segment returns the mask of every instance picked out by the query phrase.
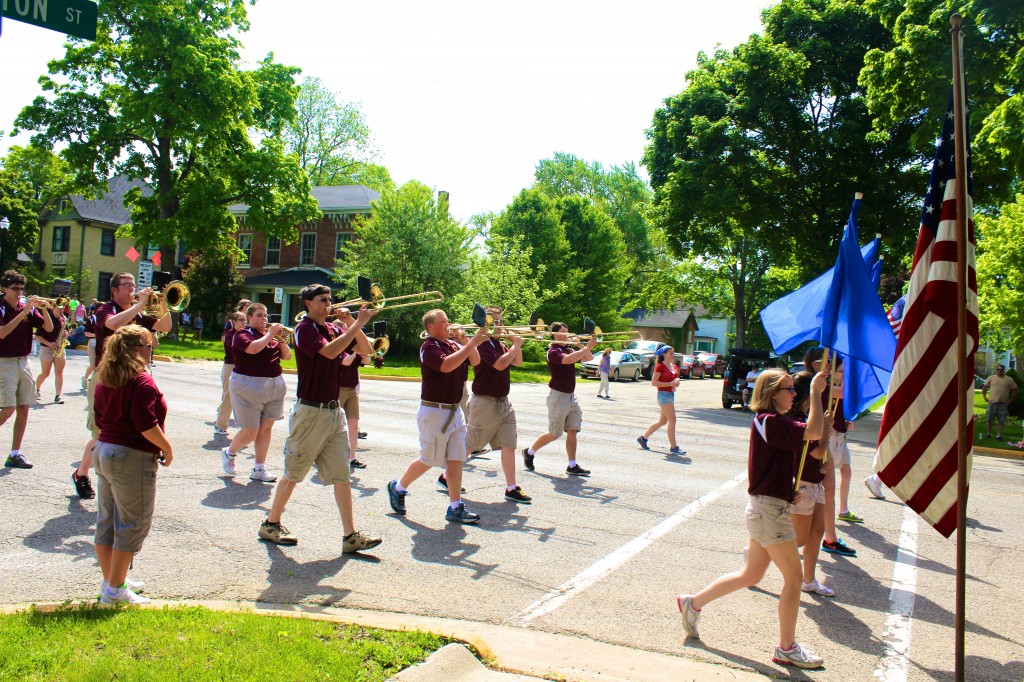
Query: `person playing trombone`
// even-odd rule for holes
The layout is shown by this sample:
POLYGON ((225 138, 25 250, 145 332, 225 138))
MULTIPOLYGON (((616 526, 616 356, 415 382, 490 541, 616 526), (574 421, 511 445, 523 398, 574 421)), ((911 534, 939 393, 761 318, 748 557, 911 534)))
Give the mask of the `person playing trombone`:
POLYGON ((540 435, 531 446, 522 451, 524 466, 531 471, 535 470, 534 459, 538 450, 559 438, 565 432, 568 463, 566 474, 576 476, 589 476, 591 472, 579 465, 576 459, 577 435, 582 426, 582 412, 575 394, 576 372, 575 363, 593 359, 592 351, 597 342, 597 334, 591 334, 585 346, 575 351, 568 348, 570 341, 567 324, 561 322, 554 322, 549 326, 554 340, 547 353, 547 364, 551 379, 548 384, 550 389, 547 400, 548 414, 548 431, 540 435))

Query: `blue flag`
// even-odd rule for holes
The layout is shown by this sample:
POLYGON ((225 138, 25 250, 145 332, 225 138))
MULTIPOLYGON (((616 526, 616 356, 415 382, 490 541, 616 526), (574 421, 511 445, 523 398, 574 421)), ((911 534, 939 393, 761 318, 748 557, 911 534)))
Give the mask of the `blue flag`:
MULTIPOLYGON (((762 324, 776 353, 783 354, 807 341, 819 342, 823 317, 823 303, 833 280, 834 267, 799 289, 771 303, 762 310, 760 316, 762 324)), ((874 265, 877 258, 880 241, 878 237, 860 249, 866 266, 870 267, 874 265)))
POLYGON ((854 199, 847 226, 844 233, 830 286, 824 302, 820 338, 821 345, 837 351, 846 357, 861 361, 891 372, 896 350, 896 340, 878 295, 876 286, 872 284, 871 275, 860 251, 857 238, 857 220, 861 203, 860 199, 854 199))
MULTIPOLYGON (((845 367, 844 378, 844 398, 845 404, 844 413, 847 418, 853 420, 862 412, 868 408, 887 392, 892 373, 852 358, 844 362, 845 367)), ((871 270, 871 282, 876 292, 879 286, 883 261, 879 258, 871 270)))

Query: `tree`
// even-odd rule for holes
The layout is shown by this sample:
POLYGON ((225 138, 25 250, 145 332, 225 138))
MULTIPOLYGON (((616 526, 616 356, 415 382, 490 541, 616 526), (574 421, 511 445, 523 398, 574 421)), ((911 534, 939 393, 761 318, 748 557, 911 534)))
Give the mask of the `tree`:
POLYGON ((38 224, 38 202, 31 184, 23 179, 17 174, 6 169, 0 170, 0 219, 7 217, 10 223, 9 229, 0 231, 0 273, 11 267, 21 269, 16 260, 16 255, 23 252, 32 253, 38 240, 39 229, 38 224))
POLYGON ((1014 202, 1004 204, 997 216, 976 215, 978 239, 977 278, 981 331, 985 344, 997 350, 1013 349, 1016 354, 1024 353, 1024 240, 1020 239, 1021 227, 1024 222, 1024 194, 1017 194, 1014 202))
POLYGON ((13 173, 32 186, 35 199, 35 207, 38 212, 48 200, 69 194, 73 191, 71 171, 67 163, 49 149, 33 145, 23 147, 15 145, 9 148, 7 157, 2 161, 3 168, 13 173))
POLYGON ((298 239, 295 225, 320 217, 307 180, 295 157, 286 154, 278 134, 295 115, 295 68, 279 65, 270 54, 253 70, 241 70, 237 33, 249 29, 244 0, 110 0, 100 4, 97 41, 69 43, 64 58, 53 61, 39 83, 49 96, 40 96, 15 119, 16 130, 34 130, 33 143, 46 148, 66 144, 61 154, 71 167, 76 186, 102 189, 108 177, 117 172, 146 181, 154 191, 149 197, 136 190, 125 196, 132 213, 131 234, 140 242, 161 243, 164 262, 173 262, 173 245, 181 238, 195 249, 215 245, 236 228, 227 206, 239 202, 248 204, 247 222, 253 229, 290 240, 298 239))
POLYGON ((358 104, 341 101, 336 93, 331 92, 319 78, 307 77, 303 82, 295 102, 296 116, 283 128, 283 137, 287 151, 297 154, 300 165, 315 186, 321 186, 369 183, 354 180, 361 174, 379 183, 380 176, 370 171, 384 168, 368 163, 374 156, 369 127, 358 104))
POLYGON ((192 252, 187 255, 185 267, 182 274, 183 279, 190 292, 189 313, 202 312, 207 319, 207 325, 211 328, 217 329, 222 316, 232 311, 242 296, 245 280, 238 269, 238 251, 232 247, 215 249, 207 249, 200 252, 192 252))
POLYGON ((337 278, 354 286, 357 275, 367 276, 381 286, 387 297, 429 291, 439 291, 447 298, 445 303, 393 310, 384 309, 377 319, 387 319, 390 337, 399 352, 410 346, 418 346, 422 314, 431 307, 443 308, 454 320, 468 319, 468 311, 453 311, 450 300, 465 290, 467 265, 473 232, 449 216, 445 206, 439 204, 430 189, 421 183, 410 181, 394 191, 386 192, 375 202, 370 217, 357 221, 355 228, 356 239, 344 245, 344 258, 337 263, 337 278))

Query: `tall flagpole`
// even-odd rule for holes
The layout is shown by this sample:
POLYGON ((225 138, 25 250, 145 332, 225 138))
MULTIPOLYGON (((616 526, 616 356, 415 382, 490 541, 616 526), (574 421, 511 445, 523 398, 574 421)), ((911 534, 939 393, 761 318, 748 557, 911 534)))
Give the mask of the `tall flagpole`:
POLYGON ((967 351, 967 291, 968 287, 967 250, 968 211, 967 197, 966 144, 964 94, 964 85, 962 67, 962 16, 954 13, 950 19, 951 26, 954 91, 955 154, 957 225, 958 327, 957 347, 958 413, 957 543, 955 644, 955 679, 959 682, 965 681, 966 524, 967 486, 967 458, 971 443, 967 433, 968 406, 967 401, 968 379, 965 365, 967 351))

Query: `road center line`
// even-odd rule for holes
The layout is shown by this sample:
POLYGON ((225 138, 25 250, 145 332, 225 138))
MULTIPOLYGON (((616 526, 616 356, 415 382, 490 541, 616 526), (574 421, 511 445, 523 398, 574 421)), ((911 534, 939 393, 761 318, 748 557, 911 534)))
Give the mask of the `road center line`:
POLYGON ((730 491, 746 479, 747 474, 746 469, 713 490, 687 505, 651 529, 620 547, 529 606, 518 614, 520 625, 526 625, 534 619, 554 611, 572 597, 581 592, 617 569, 645 548, 683 522, 692 517, 723 495, 730 491))
POLYGON ((898 549, 893 571, 893 579, 889 597, 889 612, 881 638, 885 646, 885 651, 873 676, 883 682, 905 682, 908 678, 910 655, 912 617, 915 602, 917 582, 916 549, 918 530, 918 516, 910 507, 905 507, 898 545, 898 549))

